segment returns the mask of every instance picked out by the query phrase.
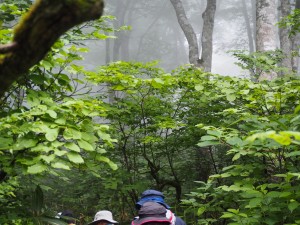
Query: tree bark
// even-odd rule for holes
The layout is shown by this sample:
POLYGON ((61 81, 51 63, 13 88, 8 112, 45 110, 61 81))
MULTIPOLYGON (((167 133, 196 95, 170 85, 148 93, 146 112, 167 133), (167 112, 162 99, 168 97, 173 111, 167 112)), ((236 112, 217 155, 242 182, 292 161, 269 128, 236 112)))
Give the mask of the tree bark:
MULTIPOLYGON (((275 28, 276 26, 275 24, 277 20, 276 19, 276 5, 274 0, 257 0, 256 3, 256 51, 265 52, 263 51, 275 50, 277 46, 276 45, 276 32, 275 28)), ((277 77, 277 74, 274 72, 267 73, 265 72, 260 74, 259 80, 271 80, 277 77)))
POLYGON ((28 12, 16 28, 15 31, 12 44, 4 46, 0 46, 0 52, 3 54, 0 63, 0 96, 3 96, 13 82, 15 81, 43 58, 58 38, 66 31, 74 26, 87 21, 97 19, 101 16, 104 8, 103 0, 93 0, 87 1, 75 0, 71 1, 67 0, 41 0, 35 2, 28 12))
MULTIPOLYGON (((288 28, 280 28, 279 33, 280 43, 280 47, 286 57, 282 60, 281 66, 285 67, 286 68, 290 71, 292 71, 292 59, 291 55, 292 47, 292 42, 289 36, 290 29, 288 28)), ((291 8, 290 1, 288 0, 282 0, 280 5, 280 9, 281 17, 285 17, 289 15, 291 12, 291 8)))
POLYGON ((199 50, 197 38, 196 34, 187 17, 182 3, 181 0, 170 0, 174 8, 177 18, 179 24, 188 42, 189 48, 189 62, 197 67, 200 67, 199 52, 199 50))
POLYGON ((202 46, 201 63, 201 67, 205 69, 203 70, 206 71, 211 72, 212 63, 213 45, 213 34, 214 22, 216 7, 216 0, 207 0, 207 5, 205 10, 203 14, 202 13, 203 23, 202 36, 201 40, 202 46))
POLYGON ((249 52, 252 53, 255 51, 254 46, 253 31, 252 33, 251 25, 250 21, 247 7, 246 2, 246 0, 242 0, 243 9, 242 7, 243 16, 245 20, 246 27, 248 39, 249 45, 249 52))
MULTIPOLYGON (((291 37, 292 41, 292 50, 297 53, 298 53, 297 55, 293 56, 292 61, 292 65, 293 71, 299 72, 299 59, 300 61, 299 54, 300 38, 300 33, 298 33, 291 37)), ((295 9, 300 9, 300 0, 296 0, 295 9)))

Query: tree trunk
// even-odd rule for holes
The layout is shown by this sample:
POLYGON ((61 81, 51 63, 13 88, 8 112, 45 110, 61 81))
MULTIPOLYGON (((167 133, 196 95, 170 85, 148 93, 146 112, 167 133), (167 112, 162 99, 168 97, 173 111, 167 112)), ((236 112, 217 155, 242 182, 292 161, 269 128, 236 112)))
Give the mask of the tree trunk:
POLYGON ((38 63, 44 57, 51 47, 60 36, 70 28, 83 22, 99 18, 102 14, 104 5, 102 0, 93 0, 87 1, 75 0, 71 1, 67 0, 54 0, 50 1, 46 0, 39 0, 41 1, 36 1, 27 14, 16 28, 12 43, 4 46, 0 46, 0 52, 2 53, 0 65, 0 96, 3 96, 13 82, 25 73, 34 65, 38 63))
POLYGON ((254 46, 253 32, 252 30, 250 21, 248 12, 249 10, 247 9, 246 0, 242 0, 242 6, 243 4, 242 10, 243 16, 245 20, 247 34, 248 38, 249 46, 249 52, 252 53, 255 51, 254 46))
MULTIPOLYGON (((276 5, 274 0, 257 0, 256 3, 256 51, 265 52, 263 51, 275 50, 277 46, 276 45, 276 29, 275 31, 276 24, 276 5)), ((268 73, 264 72, 260 74, 259 80, 271 80, 277 77, 277 74, 274 72, 270 72, 268 73)))
MULTIPOLYGON (((280 28, 279 33, 280 43, 280 47, 283 52, 285 55, 284 59, 282 61, 281 66, 285 67, 286 68, 290 71, 292 71, 292 56, 291 58, 292 44, 291 40, 289 37, 290 28, 280 28)), ((290 1, 288 0, 281 0, 280 9, 281 17, 285 17, 289 15, 291 12, 291 8, 290 1)))
MULTIPOLYGON (((292 57, 292 65, 293 71, 299 72, 299 54, 300 38, 300 33, 298 33, 292 37, 292 51, 297 52, 295 53, 299 53, 298 54, 292 57)), ((295 9, 300 9, 300 0, 296 0, 295 9)))
POLYGON ((205 69, 203 70, 206 71, 210 72, 211 70, 212 63, 213 45, 213 34, 214 22, 216 7, 216 0, 207 0, 207 4, 206 9, 202 15, 203 21, 202 37, 201 40, 202 46, 201 63, 201 67, 205 69))
POLYGON ((196 65, 194 66, 200 67, 199 52, 198 43, 196 34, 187 17, 182 3, 181 0, 170 0, 174 8, 177 18, 179 24, 184 33, 185 36, 188 42, 189 48, 189 61, 190 63, 196 65))

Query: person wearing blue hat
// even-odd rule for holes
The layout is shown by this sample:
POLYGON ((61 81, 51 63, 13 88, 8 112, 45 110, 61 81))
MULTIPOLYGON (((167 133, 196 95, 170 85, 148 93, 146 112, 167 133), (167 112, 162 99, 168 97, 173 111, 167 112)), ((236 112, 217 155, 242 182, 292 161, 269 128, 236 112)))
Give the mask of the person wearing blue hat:
POLYGON ((155 202, 160 204, 164 206, 167 210, 166 214, 168 218, 169 217, 173 217, 172 224, 175 225, 186 225, 186 224, 180 217, 174 216, 172 215, 175 215, 171 212, 170 208, 171 208, 166 202, 165 204, 164 198, 165 198, 162 192, 156 190, 150 189, 148 190, 147 190, 142 193, 140 198, 138 202, 136 202, 136 209, 140 210, 144 203, 149 202, 155 202))

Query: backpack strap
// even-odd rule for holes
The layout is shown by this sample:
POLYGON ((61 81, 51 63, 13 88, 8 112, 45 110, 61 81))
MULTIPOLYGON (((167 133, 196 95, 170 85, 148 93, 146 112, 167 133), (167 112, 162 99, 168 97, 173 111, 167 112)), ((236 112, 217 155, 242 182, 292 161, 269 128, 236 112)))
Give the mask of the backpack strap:
POLYGON ((169 220, 170 222, 170 224, 175 225, 176 221, 176 216, 175 215, 171 210, 167 209, 166 216, 169 220))

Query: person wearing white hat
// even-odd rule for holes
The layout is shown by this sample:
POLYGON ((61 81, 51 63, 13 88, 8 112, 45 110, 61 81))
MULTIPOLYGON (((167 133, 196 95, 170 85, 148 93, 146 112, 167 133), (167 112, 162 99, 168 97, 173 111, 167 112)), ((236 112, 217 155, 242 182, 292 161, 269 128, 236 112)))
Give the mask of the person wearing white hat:
POLYGON ((107 210, 100 210, 102 211, 98 211, 95 216, 93 222, 92 222, 87 225, 106 225, 117 224, 118 222, 114 220, 111 212, 107 210))

